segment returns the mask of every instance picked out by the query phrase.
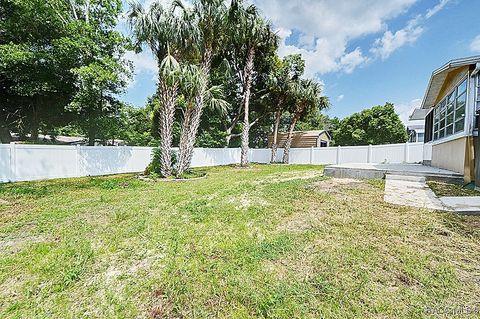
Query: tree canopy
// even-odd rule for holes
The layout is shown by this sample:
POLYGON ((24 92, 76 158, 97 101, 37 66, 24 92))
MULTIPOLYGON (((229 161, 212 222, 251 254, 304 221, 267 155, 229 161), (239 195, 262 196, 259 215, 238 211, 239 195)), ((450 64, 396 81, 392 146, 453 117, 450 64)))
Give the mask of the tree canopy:
POLYGON ((394 105, 389 102, 382 106, 376 106, 351 115, 340 121, 338 127, 334 133, 334 137, 336 145, 352 146, 373 144, 371 145, 401 143, 405 143, 408 138, 406 129, 399 117, 395 112, 394 105))
POLYGON ((114 117, 119 103, 117 96, 126 85, 130 69, 129 63, 122 58, 129 41, 115 29, 121 9, 121 0, 0 0, 0 88, 0 142, 10 142, 12 131, 24 137, 28 135, 32 141, 36 141, 39 131, 51 134, 60 127, 73 124, 78 126, 84 135, 89 135, 91 144, 102 135, 101 131, 104 126, 104 120, 114 117))

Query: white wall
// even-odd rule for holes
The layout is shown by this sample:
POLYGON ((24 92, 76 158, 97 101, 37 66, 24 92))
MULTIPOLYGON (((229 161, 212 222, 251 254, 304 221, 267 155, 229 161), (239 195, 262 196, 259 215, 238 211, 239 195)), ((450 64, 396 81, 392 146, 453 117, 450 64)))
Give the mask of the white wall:
MULTIPOLYGON (((147 147, 109 147, 65 146, 31 145, 12 144, 8 145, 0 145, 0 182, 37 180, 46 179, 142 172, 150 162, 152 149, 147 147)), ((308 164, 323 165, 345 163, 400 163, 404 162, 415 163, 423 162, 424 154, 423 143, 415 143, 411 144, 403 144, 372 146, 340 147, 291 149, 290 160, 291 164, 308 164)), ((192 167, 199 167, 225 165, 240 163, 240 149, 212 149, 196 148, 192 160, 192 167)), ((250 149, 249 158, 251 162, 262 163, 270 163, 270 149, 250 149)), ((277 161, 281 161, 284 151, 280 149, 277 154, 277 161)))

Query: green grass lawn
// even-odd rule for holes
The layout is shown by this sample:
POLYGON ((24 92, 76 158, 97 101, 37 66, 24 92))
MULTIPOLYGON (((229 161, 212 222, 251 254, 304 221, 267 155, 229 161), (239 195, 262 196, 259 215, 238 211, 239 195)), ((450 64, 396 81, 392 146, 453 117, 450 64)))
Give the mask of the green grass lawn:
POLYGON ((427 182, 428 186, 432 189, 437 196, 442 197, 467 197, 480 196, 480 192, 473 189, 469 189, 461 185, 452 184, 439 182, 429 181, 431 182, 427 182))
POLYGON ((273 165, 242 169, 223 167, 204 169, 209 174, 205 179, 181 182, 144 182, 129 176, 90 178, 14 184, 0 186, 0 318, 362 318, 437 318, 429 313, 429 309, 457 309, 464 306, 478 307, 480 292, 480 217, 464 217, 390 205, 383 202, 383 183, 322 178, 322 168, 313 166, 287 166, 273 165))

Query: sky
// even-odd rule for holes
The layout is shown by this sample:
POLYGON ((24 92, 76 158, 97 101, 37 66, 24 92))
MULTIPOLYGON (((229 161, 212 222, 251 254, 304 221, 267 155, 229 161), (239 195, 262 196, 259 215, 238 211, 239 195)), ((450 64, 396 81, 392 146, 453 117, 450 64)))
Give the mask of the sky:
MULTIPOLYGON (((342 118, 363 109, 389 102, 394 103, 399 116, 405 123, 414 108, 420 106, 432 72, 452 59, 476 55, 480 55, 480 25, 478 15, 480 11, 480 0, 256 0, 250 0, 258 6, 266 19, 270 20, 281 39, 279 51, 280 56, 301 52, 306 62, 306 76, 323 82, 325 95, 330 98, 332 105, 326 114, 342 118)), ((150 53, 146 51, 139 54, 130 52, 126 55, 135 65, 135 76, 122 100, 139 107, 144 105, 148 96, 155 92, 157 66, 150 53)), ((127 28, 123 25, 119 29, 128 34, 127 28)))

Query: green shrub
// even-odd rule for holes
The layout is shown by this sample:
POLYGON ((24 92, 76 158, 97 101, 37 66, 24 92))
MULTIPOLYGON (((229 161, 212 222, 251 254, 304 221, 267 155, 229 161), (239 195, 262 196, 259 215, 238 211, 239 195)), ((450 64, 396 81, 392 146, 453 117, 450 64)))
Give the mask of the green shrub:
MULTIPOLYGON (((161 171, 161 153, 160 148, 154 148, 152 152, 152 158, 151 162, 147 167, 145 170, 144 174, 151 177, 156 178, 159 176, 161 177, 162 176, 161 171)), ((177 162, 177 156, 176 152, 172 150, 171 154, 173 170, 175 170, 177 162)))

